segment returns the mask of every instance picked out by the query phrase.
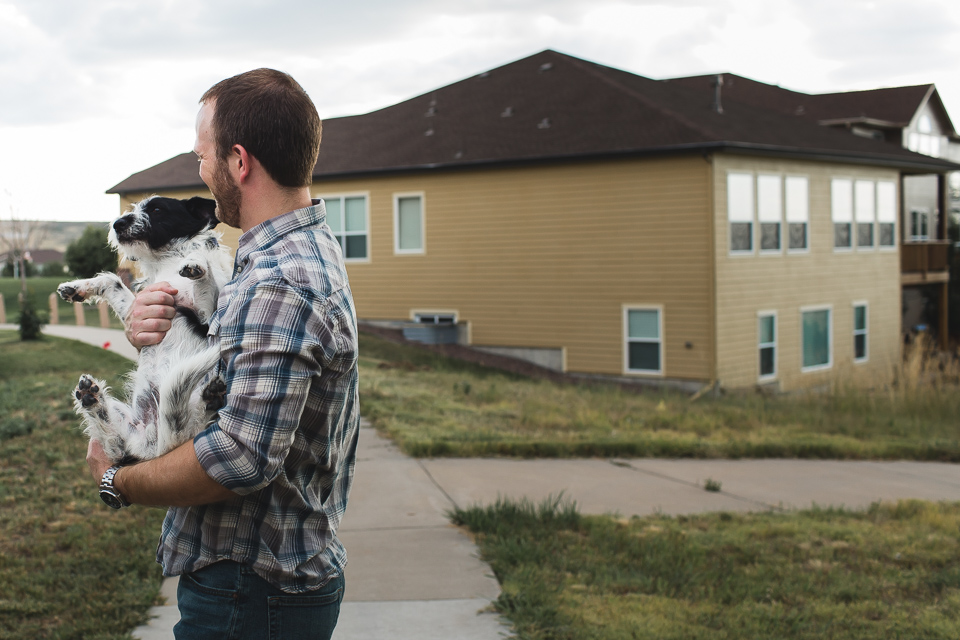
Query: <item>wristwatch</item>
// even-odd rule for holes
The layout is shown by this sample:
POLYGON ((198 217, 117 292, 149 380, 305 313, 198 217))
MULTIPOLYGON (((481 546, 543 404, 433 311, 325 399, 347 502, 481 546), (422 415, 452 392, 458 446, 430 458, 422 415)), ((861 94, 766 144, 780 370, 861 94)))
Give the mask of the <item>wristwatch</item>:
POLYGON ((102 500, 110 507, 114 509, 119 509, 131 505, 114 486, 114 479, 116 474, 121 467, 120 465, 114 465, 106 470, 101 479, 99 487, 99 494, 102 500))

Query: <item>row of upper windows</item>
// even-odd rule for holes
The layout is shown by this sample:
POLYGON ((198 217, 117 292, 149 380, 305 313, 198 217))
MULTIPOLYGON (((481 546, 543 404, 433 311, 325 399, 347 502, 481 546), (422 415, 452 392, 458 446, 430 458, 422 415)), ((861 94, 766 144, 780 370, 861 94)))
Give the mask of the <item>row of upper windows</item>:
MULTIPOLYGON (((327 223, 333 234, 339 241, 345 260, 356 262, 368 261, 370 257, 369 240, 369 208, 367 195, 319 195, 325 204, 327 223)), ((423 194, 394 194, 394 253, 399 254, 421 254, 425 253, 424 232, 424 211, 423 194)))
MULTIPOLYGON (((729 252, 735 255, 754 255, 758 246, 760 254, 782 254, 785 248, 788 253, 807 253, 810 249, 810 233, 809 182, 808 177, 742 173, 728 173, 727 178, 727 212, 729 224, 729 252)), ((896 247, 896 184, 891 181, 837 178, 831 181, 831 216, 834 227, 834 247, 835 251, 866 250, 881 248, 891 249, 896 247)))

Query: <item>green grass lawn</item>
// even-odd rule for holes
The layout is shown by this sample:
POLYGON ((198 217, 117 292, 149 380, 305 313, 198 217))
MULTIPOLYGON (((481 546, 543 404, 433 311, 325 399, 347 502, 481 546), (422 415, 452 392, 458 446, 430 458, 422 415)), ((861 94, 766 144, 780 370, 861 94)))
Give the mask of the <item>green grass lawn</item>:
POLYGON ((85 462, 86 439, 80 432, 70 395, 81 372, 90 372, 119 386, 121 376, 132 363, 103 349, 49 337, 33 342, 20 342, 17 332, 0 331, 0 637, 5 639, 70 638, 98 639, 129 638, 129 631, 146 620, 148 610, 157 600, 162 575, 154 557, 164 511, 137 507, 115 512, 100 501, 85 462))
MULTIPOLYGON (((28 293, 33 300, 36 310, 42 314, 45 323, 49 322, 50 316, 49 297, 51 293, 55 293, 58 285, 72 279, 69 275, 60 277, 37 277, 27 278, 28 293)), ((19 318, 18 295, 21 289, 21 283, 19 279, 6 277, 0 279, 0 294, 4 299, 8 323, 16 324, 19 318)), ((66 325, 76 325, 76 318, 72 303, 68 303, 57 296, 57 307, 59 314, 59 324, 66 325)), ((86 326, 99 327, 100 323, 98 310, 93 305, 84 305, 84 317, 86 326)), ((110 327, 118 329, 123 328, 119 320, 110 310, 110 327)))
POLYGON ((608 456, 729 458, 750 457, 788 457, 858 459, 900 459, 960 461, 960 388, 953 379, 940 379, 936 384, 915 384, 916 374, 895 387, 870 390, 839 388, 820 394, 768 396, 750 392, 724 394, 718 398, 704 396, 694 400, 685 394, 647 390, 639 392, 607 384, 559 384, 516 376, 443 357, 412 346, 394 344, 369 334, 360 334, 361 409, 379 431, 396 441, 406 453, 416 456, 608 456))
POLYGON ((503 588, 495 608, 513 621, 520 639, 585 640, 647 639, 652 640, 750 640, 957 639, 960 633, 960 503, 936 504, 913 501, 874 506, 865 511, 811 510, 788 514, 717 514, 673 518, 656 516, 630 519, 580 515, 574 507, 553 502, 538 504, 501 502, 493 506, 456 511, 454 521, 469 527, 503 588))

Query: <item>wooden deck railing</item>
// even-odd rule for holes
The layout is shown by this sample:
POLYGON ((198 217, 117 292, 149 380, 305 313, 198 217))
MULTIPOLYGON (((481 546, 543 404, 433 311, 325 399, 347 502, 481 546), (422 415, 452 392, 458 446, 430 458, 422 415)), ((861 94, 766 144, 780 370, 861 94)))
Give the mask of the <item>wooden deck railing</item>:
POLYGON ((927 242, 903 243, 900 248, 901 254, 901 272, 918 272, 922 273, 947 271, 949 268, 948 259, 950 241, 927 241, 927 242))

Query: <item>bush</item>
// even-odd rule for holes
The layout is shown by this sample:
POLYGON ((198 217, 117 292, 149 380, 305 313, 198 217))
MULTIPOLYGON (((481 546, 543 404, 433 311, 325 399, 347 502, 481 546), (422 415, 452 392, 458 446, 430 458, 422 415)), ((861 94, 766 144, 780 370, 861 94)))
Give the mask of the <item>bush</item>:
POLYGON ((41 338, 41 329, 45 322, 36 310, 30 297, 25 297, 20 307, 19 331, 22 340, 36 340, 41 338))

